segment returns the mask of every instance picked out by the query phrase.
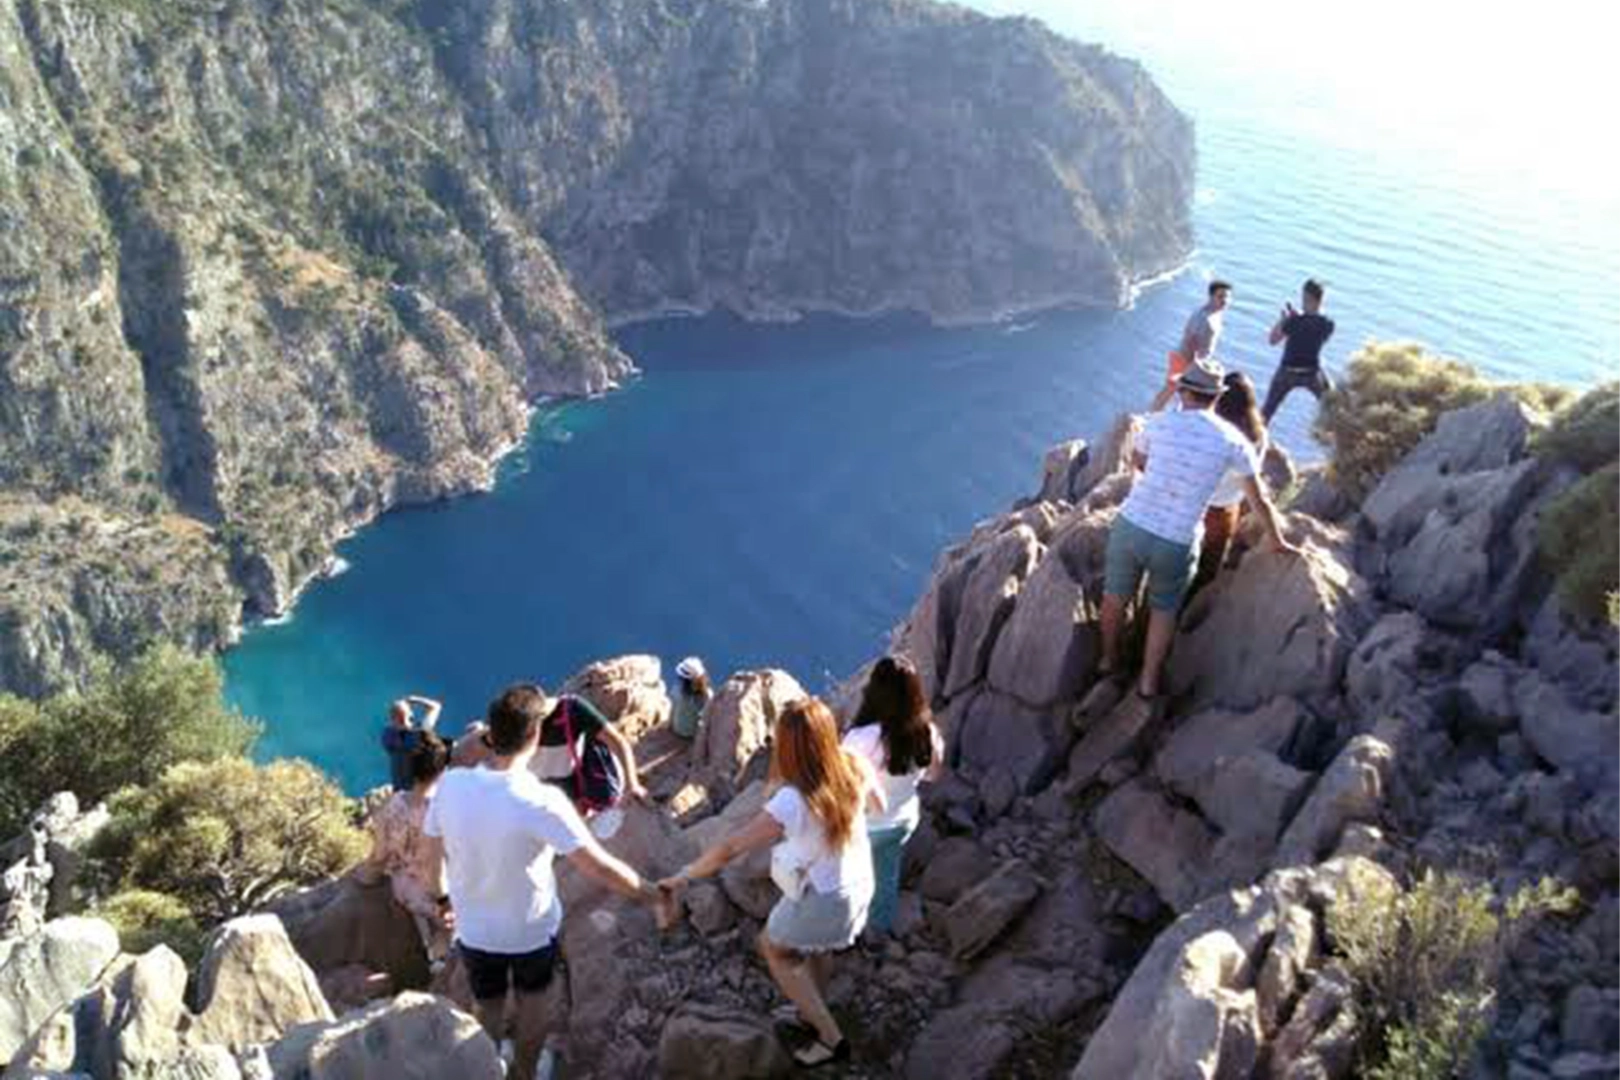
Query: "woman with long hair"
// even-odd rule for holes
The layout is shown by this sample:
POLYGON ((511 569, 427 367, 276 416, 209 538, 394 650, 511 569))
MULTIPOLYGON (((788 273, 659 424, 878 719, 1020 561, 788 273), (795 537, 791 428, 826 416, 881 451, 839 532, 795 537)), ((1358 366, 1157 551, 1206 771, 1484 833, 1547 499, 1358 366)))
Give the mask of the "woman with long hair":
MULTIPOLYGON (((1243 477, 1228 471, 1212 497, 1204 515, 1202 543, 1195 576, 1186 594, 1189 599, 1216 577, 1225 561, 1238 524, 1244 501, 1243 477)), ((1269 438, 1265 422, 1259 408, 1255 388, 1248 376, 1238 371, 1230 371, 1225 375, 1223 390, 1214 407, 1217 416, 1234 426, 1255 446, 1257 458, 1263 459, 1269 447, 1269 438)))
POLYGON ((425 731, 404 758, 404 773, 411 786, 392 795, 371 815, 372 852, 358 870, 361 880, 375 881, 382 874, 388 878, 394 900, 412 916, 432 967, 437 968, 448 952, 449 933, 444 910, 438 895, 439 868, 431 864, 423 827, 430 803, 449 764, 450 750, 445 741, 433 731, 425 731))
POLYGON ((868 816, 867 826, 874 867, 875 893, 868 919, 869 929, 885 934, 891 929, 898 904, 905 846, 922 818, 918 788, 923 781, 936 779, 943 767, 944 747, 914 665, 906 657, 884 656, 874 665, 865 687, 859 709, 843 742, 844 748, 868 760, 877 776, 887 804, 885 811, 868 816))
POLYGON ((673 878, 661 884, 679 892, 689 881, 714 875, 733 860, 772 844, 772 878, 783 892, 757 941, 772 977, 804 1022, 794 1034, 794 1057, 804 1067, 849 1059, 849 1044, 824 1002, 830 955, 853 945, 863 928, 873 893, 872 863, 867 837, 866 808, 883 809, 882 795, 869 764, 840 747, 836 719, 824 703, 812 697, 789 705, 780 715, 774 731, 770 774, 774 792, 756 817, 709 848, 673 878))

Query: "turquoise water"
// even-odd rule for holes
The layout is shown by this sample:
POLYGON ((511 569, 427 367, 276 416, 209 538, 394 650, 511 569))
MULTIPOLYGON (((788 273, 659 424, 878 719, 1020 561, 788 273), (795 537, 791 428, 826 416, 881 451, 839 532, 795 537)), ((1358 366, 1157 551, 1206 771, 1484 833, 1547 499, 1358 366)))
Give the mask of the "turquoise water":
MULTIPOLYGON (((1588 383, 1613 374, 1613 344, 1620 336, 1611 290, 1620 270, 1612 193, 1548 196, 1458 156, 1377 153, 1370 132, 1340 123, 1316 131, 1308 101, 1211 92, 1178 65, 1164 81, 1200 124, 1199 250, 1188 273, 1146 290, 1129 312, 1059 312, 995 327, 942 331, 908 318, 855 321, 817 317, 794 325, 750 326, 723 316, 643 324, 620 334, 646 375, 621 394, 540 413, 525 448, 508 460, 494 494, 393 514, 342 547, 350 571, 311 587, 289 622, 255 629, 225 660, 231 700, 268 723, 262 753, 310 757, 357 791, 385 777, 375 733, 389 699, 413 691, 444 698, 452 731, 510 679, 556 682, 591 659, 630 651, 704 655, 716 671, 780 664, 817 689, 871 657, 919 592, 942 545, 1035 486, 1042 450, 1064 437, 1097 434, 1115 413, 1151 398, 1166 350, 1213 273, 1236 281, 1239 301, 1227 324, 1228 359, 1264 382, 1276 355, 1263 341, 1276 308, 1309 272, 1328 279, 1339 332, 1326 355, 1335 368, 1367 337, 1422 339, 1500 375, 1588 383)), ((1313 401, 1296 393, 1277 420, 1280 439, 1305 458, 1319 453, 1307 436, 1313 401)))

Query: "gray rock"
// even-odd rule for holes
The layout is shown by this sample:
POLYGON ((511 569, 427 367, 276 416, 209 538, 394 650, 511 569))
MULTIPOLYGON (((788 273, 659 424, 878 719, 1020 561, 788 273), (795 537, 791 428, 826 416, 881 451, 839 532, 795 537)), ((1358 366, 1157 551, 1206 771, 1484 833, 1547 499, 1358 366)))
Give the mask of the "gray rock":
POLYGON ((1507 732, 1516 724, 1518 714, 1513 692, 1514 685, 1525 673, 1495 655, 1490 655, 1468 667, 1463 673, 1458 685, 1463 720, 1471 730, 1484 734, 1499 734, 1507 732))
POLYGON ((1610 1054, 1601 1056, 1589 1053, 1564 1054, 1552 1062, 1550 1074, 1553 1080, 1611 1080, 1620 1070, 1620 1056, 1610 1054))
POLYGON ((263 914, 239 917, 220 926, 211 937, 197 971, 197 1000, 200 1007, 191 1035, 195 1041, 220 1044, 239 1051, 253 1044, 273 1041, 296 1024, 332 1020, 332 1013, 314 974, 293 947, 278 917, 263 914))
POLYGON ((1112 792, 1095 810, 1094 824, 1098 837, 1120 858, 1151 884, 1167 905, 1181 913, 1201 899, 1206 872, 1205 857, 1217 839, 1201 818, 1173 806, 1141 781, 1134 781, 1112 792))
POLYGON ((1018 526, 998 536, 974 563, 963 584, 950 652, 950 663, 944 679, 943 694, 952 697, 981 680, 987 672, 997 637, 1013 612, 1015 600, 1024 582, 1041 558, 1041 545, 1033 530, 1025 526, 1018 526))
POLYGON ((1557 593, 1553 591, 1532 618, 1522 645, 1522 655, 1543 677, 1557 685, 1577 707, 1599 711, 1613 710, 1620 693, 1620 666, 1614 662, 1617 645, 1617 633, 1613 627, 1578 627, 1563 612, 1557 593))
POLYGON ((945 925, 950 942, 952 959, 965 960, 976 956, 992 943, 1027 911, 1041 893, 1041 881, 1025 863, 1015 860, 998 867, 995 872, 962 894, 945 914, 945 925))
POLYGON ((1620 994, 1613 990, 1605 991, 1589 984, 1583 984, 1571 990, 1564 1000, 1560 1028, 1561 1040, 1566 1050, 1596 1054, 1603 1054, 1614 1051, 1620 1031, 1620 994))
POLYGON ((770 1030, 749 1014, 714 1006, 687 1004, 665 1024, 659 1043, 658 1058, 659 1075, 674 1080, 756 1080, 791 1074, 793 1067, 792 1061, 770 1030))
POLYGON ((1284 696, 1248 712, 1213 710, 1200 713, 1181 721, 1171 733, 1153 759, 1153 770, 1161 781, 1181 792, 1188 793, 1193 785, 1217 761, 1257 750, 1281 757, 1290 746, 1305 719, 1304 711, 1297 701, 1284 696))
POLYGON ((1072 439, 1057 445, 1048 450, 1043 459, 1042 483, 1038 498, 1047 502, 1074 502, 1079 494, 1072 482, 1089 463, 1091 455, 1084 439, 1072 439))
POLYGON ((1272 1040, 1268 1080, 1346 1080, 1351 1074, 1360 1033, 1351 985, 1341 969, 1334 967, 1319 973, 1295 1008, 1286 1025, 1272 1040))
POLYGON ((1070 755, 1068 763, 1067 784, 1077 790, 1083 789, 1095 779, 1100 779, 1104 769, 1124 755, 1132 753, 1141 746, 1152 725, 1150 710, 1132 707, 1128 697, 1085 731, 1070 755))
POLYGON ((1197 803, 1204 816, 1228 837, 1257 842, 1262 850, 1269 850, 1298 809, 1315 779, 1314 775, 1289 767, 1264 750, 1254 750, 1234 757, 1218 759, 1188 785, 1185 793, 1197 803))
POLYGON ((960 731, 959 753, 961 765, 983 775, 998 768, 1004 770, 1012 777, 1020 793, 1033 793, 1045 785, 1058 771, 1073 740, 1072 731, 1062 717, 1055 712, 1032 710, 1014 699, 989 690, 976 695, 969 706, 960 731))
POLYGON ((1021 588, 1009 619, 997 639, 988 670, 990 686, 1036 708, 1048 708, 1077 697, 1096 662, 1098 650, 1097 627, 1089 618, 1084 590, 1071 578, 1062 559, 1048 553, 1035 568, 1021 588))
POLYGON ((1595 782, 1610 781, 1620 769, 1620 714, 1584 710, 1572 704, 1556 686, 1532 672, 1515 685, 1514 696, 1524 738, 1538 756, 1549 763, 1595 782))
POLYGON ((698 735, 691 748, 691 760, 695 774, 727 796, 744 785, 750 777, 750 767, 769 743, 777 718, 787 705, 804 697, 806 692, 793 677, 785 671, 770 669, 735 673, 722 684, 704 709, 698 735))
POLYGON ((87 990, 118 953, 118 936, 109 924, 99 919, 72 917, 54 920, 13 947, 0 970, 0 1061, 9 1061, 42 1023, 55 1011, 87 990))
POLYGON ((978 787, 987 819, 993 820, 1000 817, 1010 809, 1020 792, 1020 787, 1016 778, 1004 767, 997 765, 990 768, 978 787))
POLYGON ((1326 466, 1317 466, 1304 469, 1299 480, 1299 487, 1287 507, 1289 513, 1305 514, 1327 523, 1338 523, 1355 510, 1354 504, 1328 479, 1326 466))
POLYGON ((313 1022, 296 1027, 269 1048, 268 1055, 275 1076, 327 1080, 437 1080, 454 1076, 460 1080, 498 1080, 504 1073, 495 1047, 476 1020, 444 999, 421 993, 407 992, 350 1013, 339 1019, 313 1022))
POLYGON ((931 900, 952 903, 978 881, 982 880, 992 861, 976 841, 965 837, 951 837, 942 841, 923 871, 919 886, 922 897, 931 900))
POLYGON ((1283 909, 1274 941, 1268 950, 1256 984, 1259 1016, 1262 1029, 1268 1033, 1276 1031, 1282 1018, 1288 1015, 1310 969, 1315 965, 1319 947, 1315 916, 1307 906, 1295 905, 1283 909))
POLYGON ((1449 636, 1436 631, 1417 613, 1401 611, 1381 617, 1354 648, 1345 672, 1345 691, 1352 707, 1365 719, 1376 719, 1407 704, 1417 693, 1418 688, 1450 673, 1455 663, 1458 647, 1449 636))
POLYGON ((1324 855, 1336 845, 1345 826, 1352 821, 1375 822, 1379 816, 1394 760, 1394 752, 1388 744, 1374 735, 1363 735, 1351 740, 1324 773, 1280 841, 1276 855, 1277 865, 1308 865, 1324 855))
POLYGON ((690 920, 695 929, 705 936, 713 936, 729 929, 736 922, 736 913, 722 888, 707 882, 698 882, 687 892, 685 901, 690 920))

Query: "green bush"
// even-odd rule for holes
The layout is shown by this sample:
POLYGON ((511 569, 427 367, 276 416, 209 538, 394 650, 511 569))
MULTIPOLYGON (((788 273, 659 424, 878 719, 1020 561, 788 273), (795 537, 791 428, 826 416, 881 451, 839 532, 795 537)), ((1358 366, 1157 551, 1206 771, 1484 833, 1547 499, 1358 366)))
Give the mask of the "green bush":
POLYGON ((352 805, 330 779, 305 761, 283 760, 260 766, 238 757, 206 762, 186 762, 173 766, 155 784, 121 791, 111 802, 112 818, 89 849, 93 875, 108 891, 138 889, 167 894, 208 926, 262 906, 286 890, 328 878, 356 862, 367 850, 366 835, 352 823, 352 805))
POLYGON ((1535 442, 1536 453, 1574 466, 1583 472, 1590 473, 1620 459, 1620 382, 1610 382, 1598 386, 1555 414, 1549 427, 1535 442))
POLYGON ((1442 414, 1480 402, 1501 391, 1510 391, 1533 408, 1547 413, 1565 404, 1571 395, 1566 389, 1540 384, 1493 384, 1468 363, 1427 354, 1419 344, 1370 342, 1354 356, 1344 379, 1324 396, 1313 433, 1331 450, 1329 469, 1333 483, 1357 502, 1371 492, 1381 478, 1432 431, 1442 414))
POLYGON ((1538 524, 1538 547, 1543 565, 1553 577, 1564 609, 1581 620, 1596 623, 1611 617, 1610 596, 1620 585, 1620 465, 1611 464, 1578 482, 1549 503, 1538 524))
POLYGON ((1331 941, 1351 979, 1362 1024, 1361 1074, 1380 1080, 1449 1080, 1461 1076, 1487 1023, 1500 972, 1511 944, 1541 914, 1570 911, 1578 901, 1575 893, 1548 879, 1521 890, 1502 904, 1491 887, 1454 874, 1426 871, 1411 889, 1367 888, 1343 896, 1329 910, 1327 923, 1331 941))
POLYGON ((25 816, 56 791, 70 790, 87 806, 127 786, 151 783, 177 762, 246 754, 257 736, 257 726, 224 703, 220 670, 211 658, 191 656, 170 645, 154 647, 120 669, 99 661, 84 694, 65 693, 37 703, 0 695, 0 748, 8 765, 0 773, 0 835, 9 835, 20 827, 25 816))
POLYGON ((168 945, 191 967, 201 958, 207 933, 183 902, 167 894, 141 889, 131 889, 119 893, 97 906, 93 913, 111 924, 118 932, 122 951, 138 955, 160 944, 168 945))

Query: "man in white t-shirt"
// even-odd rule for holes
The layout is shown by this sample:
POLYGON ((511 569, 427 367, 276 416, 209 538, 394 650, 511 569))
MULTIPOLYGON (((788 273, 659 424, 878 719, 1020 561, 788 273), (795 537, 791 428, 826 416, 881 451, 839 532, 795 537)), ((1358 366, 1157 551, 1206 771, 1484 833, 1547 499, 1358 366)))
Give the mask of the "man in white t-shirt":
POLYGON ((1111 530, 1107 549, 1103 608, 1101 612, 1103 656, 1099 672, 1102 682, 1113 683, 1119 674, 1119 648, 1124 609, 1145 572, 1148 576, 1149 626, 1136 693, 1149 706, 1158 699, 1163 665, 1172 640, 1183 596, 1196 567, 1201 524, 1208 503, 1229 469, 1243 476, 1245 498, 1259 516, 1276 551, 1299 553, 1281 534, 1281 520, 1266 493, 1253 446, 1243 434, 1211 410, 1223 386, 1224 370, 1216 360, 1192 362, 1176 383, 1181 409, 1153 415, 1136 437, 1133 464, 1142 471, 1111 530))
POLYGON ((444 866, 449 892, 440 897, 453 911, 456 941, 467 971, 480 1021, 497 1044, 501 1039, 508 990, 516 993, 515 1057, 511 1074, 516 1080, 531 1080, 546 1035, 545 991, 551 983, 558 955, 557 938, 563 915, 552 861, 560 854, 587 876, 624 895, 658 906, 670 903, 665 894, 599 845, 565 794, 538 779, 529 768, 551 702, 537 686, 519 685, 509 688, 489 706, 486 739, 492 755, 478 768, 453 769, 444 775, 424 822, 431 864, 444 866))

